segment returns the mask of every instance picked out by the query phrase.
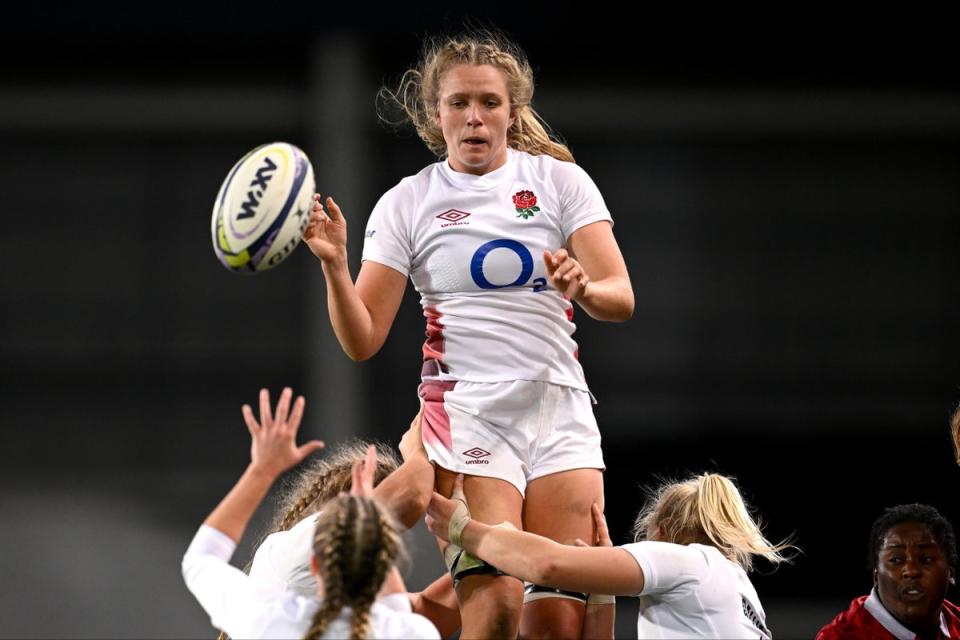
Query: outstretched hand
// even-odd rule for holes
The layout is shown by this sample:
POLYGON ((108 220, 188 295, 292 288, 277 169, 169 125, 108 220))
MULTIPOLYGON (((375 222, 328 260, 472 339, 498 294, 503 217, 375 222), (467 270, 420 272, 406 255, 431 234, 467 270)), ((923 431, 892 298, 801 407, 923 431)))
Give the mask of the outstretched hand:
POLYGON ((250 405, 242 405, 242 413, 252 439, 251 448, 251 469, 275 478, 288 469, 298 464, 311 454, 325 445, 322 441, 314 440, 300 446, 296 446, 296 437, 303 415, 305 403, 303 396, 298 396, 291 409, 292 389, 288 387, 283 390, 277 403, 275 415, 272 411, 268 389, 260 389, 260 421, 256 419, 250 405))
POLYGON ((549 279, 552 286, 571 299, 577 300, 584 295, 590 279, 578 261, 570 255, 566 249, 561 248, 555 252, 545 250, 543 257, 549 279))
POLYGON ((324 262, 345 258, 346 253, 347 233, 346 221, 339 207, 332 197, 327 197, 325 202, 329 215, 325 210, 320 194, 314 194, 312 207, 309 222, 302 235, 302 239, 319 259, 324 262))

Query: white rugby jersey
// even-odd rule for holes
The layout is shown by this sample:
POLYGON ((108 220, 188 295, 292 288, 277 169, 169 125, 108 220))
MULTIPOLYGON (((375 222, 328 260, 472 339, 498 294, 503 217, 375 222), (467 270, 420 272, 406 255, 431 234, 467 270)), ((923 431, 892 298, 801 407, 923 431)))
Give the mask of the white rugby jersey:
POLYGON ((621 546, 634 557, 644 574, 644 588, 638 595, 640 602, 637 629, 639 638, 761 638, 769 640, 772 636, 766 625, 765 614, 754 587, 740 565, 727 559, 715 547, 697 544, 682 545, 656 541, 645 541, 621 546))
POLYGON ((250 566, 249 574, 251 578, 270 583, 281 589, 289 590, 308 597, 314 596, 317 592, 318 586, 317 580, 310 568, 313 551, 313 541, 316 524, 320 512, 305 517, 289 530, 276 532, 268 535, 258 547, 250 566))
MULTIPOLYGON (((217 529, 203 525, 198 531, 183 558, 182 571, 187 586, 211 618, 213 626, 225 632, 232 638, 274 638, 279 639, 302 638, 310 627, 321 602, 316 596, 305 597, 250 577, 228 563, 236 545, 232 539, 217 529)), ((421 639, 439 640, 439 633, 428 619, 413 612, 407 593, 397 593, 378 597, 371 607, 369 638, 421 639)), ((344 608, 328 627, 322 638, 350 638, 352 613, 349 608, 344 608)))
POLYGON ((367 223, 363 259, 383 264, 409 276, 418 292, 427 322, 423 359, 440 361, 440 379, 494 382, 513 380, 536 380, 587 390, 574 339, 573 304, 548 284, 543 252, 564 247, 575 230, 597 221, 613 221, 598 189, 583 169, 570 162, 508 150, 507 164, 483 176, 455 172, 446 161, 431 164, 417 174, 406 178, 380 198, 367 223))

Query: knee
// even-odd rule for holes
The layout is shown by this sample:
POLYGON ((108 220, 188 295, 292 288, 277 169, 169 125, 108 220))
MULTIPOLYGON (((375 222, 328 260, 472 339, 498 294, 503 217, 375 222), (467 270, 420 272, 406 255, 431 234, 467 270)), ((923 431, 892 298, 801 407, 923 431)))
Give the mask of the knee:
POLYGON ((582 636, 583 626, 584 605, 576 600, 556 598, 548 598, 526 603, 523 610, 520 628, 520 637, 527 639, 578 639, 582 636))
POLYGON ((494 578, 487 576, 471 576, 464 579, 457 589, 458 597, 461 603, 461 613, 463 620, 463 637, 510 638, 517 637, 523 605, 523 585, 518 579, 505 576, 494 578))

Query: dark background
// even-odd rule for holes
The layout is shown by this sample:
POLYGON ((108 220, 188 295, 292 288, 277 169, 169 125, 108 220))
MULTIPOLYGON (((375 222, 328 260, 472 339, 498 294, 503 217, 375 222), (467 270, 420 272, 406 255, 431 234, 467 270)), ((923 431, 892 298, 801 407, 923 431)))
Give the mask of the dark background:
MULTIPOLYGON (((707 469, 735 476, 775 540, 794 533, 803 552, 792 566, 753 575, 778 637, 807 637, 871 585, 864 566, 868 527, 886 506, 918 500, 960 522, 947 419, 960 398, 957 276, 960 272, 960 91, 953 47, 944 16, 839 15, 835 10, 797 14, 662 15, 593 5, 577 9, 477 8, 470 23, 501 28, 527 51, 537 74, 536 108, 564 137, 605 196, 636 292, 636 313, 625 325, 603 324, 577 313, 577 336, 604 438, 608 516, 616 543, 626 541, 646 484, 707 469)), ((349 363, 331 337, 319 263, 303 248, 273 272, 246 279, 223 271, 210 248, 209 215, 220 182, 241 154, 260 143, 284 139, 305 148, 315 166, 319 191, 336 195, 351 223, 355 269, 364 218, 382 192, 432 159, 415 136, 377 123, 375 91, 415 61, 423 35, 462 26, 466 13, 454 9, 239 5, 218 9, 184 5, 114 11, 18 7, 0 25, 0 165, 3 230, 0 263, 0 391, 4 420, 1 634, 10 637, 198 637, 210 628, 179 578, 179 559, 194 529, 243 468, 249 444, 237 409, 263 386, 291 385, 308 395, 308 431, 333 443, 354 434, 396 443, 415 408, 423 323, 415 293, 409 291, 385 348, 368 363, 349 363)), ((422 530, 412 539, 421 559, 410 585, 419 589, 437 568, 422 530)), ((636 635, 629 601, 622 601, 618 634, 636 635)))

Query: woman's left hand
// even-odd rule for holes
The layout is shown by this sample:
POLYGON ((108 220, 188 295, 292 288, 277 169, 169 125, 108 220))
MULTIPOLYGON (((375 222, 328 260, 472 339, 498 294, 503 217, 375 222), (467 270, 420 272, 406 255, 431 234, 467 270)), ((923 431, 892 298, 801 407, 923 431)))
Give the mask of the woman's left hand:
POLYGON ((470 517, 470 513, 463 490, 463 475, 459 473, 455 481, 453 492, 449 499, 436 492, 434 492, 427 510, 425 521, 429 531, 440 539, 460 545, 460 541, 453 538, 459 538, 470 517), (451 531, 451 523, 453 523, 453 531, 451 531))
POLYGON ((592 506, 592 513, 595 526, 594 544, 590 545, 578 538, 575 542, 575 546, 585 547, 594 546, 612 547, 613 545, 605 518, 604 514, 598 504, 594 503, 592 506))
POLYGON ((434 491, 426 512, 425 521, 427 527, 430 533, 443 540, 449 542, 449 520, 457 506, 456 502, 445 497, 434 491))
POLYGON ((554 252, 545 250, 543 256, 548 276, 553 287, 572 300, 579 300, 584 294, 590 279, 578 261, 571 256, 566 249, 562 248, 554 252))
POLYGON ((268 389, 260 389, 260 421, 256 419, 249 405, 242 405, 242 414, 252 439, 251 448, 251 469, 275 478, 288 469, 298 464, 311 454, 325 445, 322 441, 314 440, 298 447, 296 443, 296 437, 303 415, 305 403, 303 396, 297 398, 291 410, 292 389, 288 387, 283 390, 277 404, 275 414, 272 413, 268 389))

